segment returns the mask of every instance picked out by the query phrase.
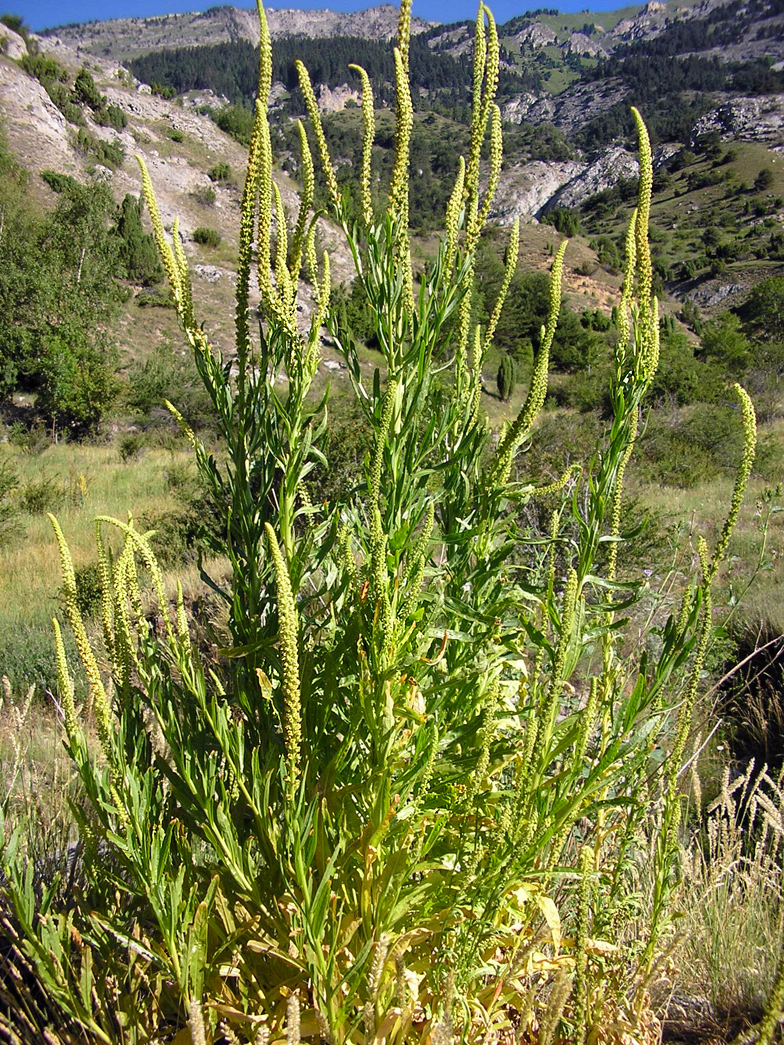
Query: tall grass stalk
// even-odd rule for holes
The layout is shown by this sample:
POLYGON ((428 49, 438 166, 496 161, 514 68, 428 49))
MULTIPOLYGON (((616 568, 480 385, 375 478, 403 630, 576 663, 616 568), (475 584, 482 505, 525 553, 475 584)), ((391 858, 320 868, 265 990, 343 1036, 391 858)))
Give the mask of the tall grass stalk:
MULTIPOLYGON (((518 229, 511 231, 506 275, 488 327, 476 325, 471 308, 475 252, 492 205, 502 158, 501 116, 495 102, 501 52, 493 16, 481 3, 476 24, 470 149, 459 168, 438 254, 421 272, 410 263, 408 170, 413 115, 408 80, 409 4, 403 2, 395 52, 397 111, 394 172, 388 200, 374 196, 372 91, 363 76, 362 217, 355 223, 339 189, 308 73, 298 68, 312 127, 300 134, 304 183, 299 212, 290 230, 275 184, 267 106, 272 73, 270 36, 261 6, 259 87, 241 214, 235 358, 221 358, 196 317, 187 264, 177 233, 167 241, 149 175, 141 165, 146 201, 181 323, 214 406, 226 456, 216 459, 184 425, 212 500, 225 511, 211 548, 230 562, 231 583, 214 587, 227 606, 231 642, 219 663, 206 663, 190 638, 186 611, 170 606, 148 538, 128 521, 97 520, 105 555, 103 621, 111 677, 99 678, 72 598, 67 606, 100 723, 97 753, 69 709, 66 744, 85 793, 77 814, 85 854, 79 891, 64 908, 36 888, 18 847, 19 829, 4 827, 5 900, 24 966, 63 1018, 95 1041, 203 1041, 319 1038, 330 1043, 499 1040, 519 1029, 541 1041, 590 1040, 611 1025, 641 1037, 652 1024, 643 987, 666 913, 677 845, 677 771, 699 682, 710 624, 710 587, 737 515, 754 447, 753 410, 740 389, 747 453, 717 549, 702 548, 702 569, 677 614, 630 659, 624 644, 625 613, 639 597, 640 581, 618 576, 613 549, 620 543, 624 472, 636 441, 641 405, 658 366, 658 319, 647 234, 652 172, 648 134, 636 110, 641 168, 639 203, 630 227, 612 390, 613 418, 589 469, 550 484, 510 478, 546 397, 550 350, 560 309, 565 243, 555 252, 549 308, 524 405, 494 445, 483 414, 482 367, 517 259, 518 229), (313 501, 328 423, 328 399, 311 395, 325 325, 344 356, 354 395, 375 437, 362 482, 337 503, 313 501), (333 222, 342 230, 370 307, 381 356, 372 380, 366 382, 350 332, 330 305, 330 257, 317 255, 310 137, 315 141, 333 222), (657 844, 655 917, 635 950, 614 944, 635 900, 631 871, 651 793, 650 774, 663 787, 667 820, 657 844), (521 527, 518 510, 533 498, 549 498, 552 532, 544 539, 521 527), (306 273, 315 303, 309 328, 300 330, 297 307, 306 273), (155 621, 141 609, 139 569, 153 581, 155 621), (248 300, 252 265, 262 294, 258 329, 248 300)), ((55 524, 65 578, 71 571, 68 544, 55 524)), ((71 682, 63 670, 61 704, 71 682)))

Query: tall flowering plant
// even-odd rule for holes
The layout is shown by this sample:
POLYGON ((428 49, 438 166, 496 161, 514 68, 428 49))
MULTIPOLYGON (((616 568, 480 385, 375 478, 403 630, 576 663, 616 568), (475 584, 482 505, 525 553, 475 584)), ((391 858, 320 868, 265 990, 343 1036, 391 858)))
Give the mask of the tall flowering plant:
POLYGON ((5 833, 6 894, 26 968, 48 989, 54 1009, 97 1041, 260 1042, 319 1038, 329 1043, 520 1039, 586 1041, 600 1034, 644 1038, 652 1026, 644 994, 627 990, 652 965, 672 883, 679 808, 677 780, 711 628, 710 591, 735 523, 755 450, 754 412, 739 387, 746 449, 724 531, 713 553, 701 542, 701 572, 657 640, 629 656, 623 629, 640 585, 619 575, 624 473, 636 442, 641 405, 657 369, 659 327, 647 235, 653 167, 646 129, 636 110, 641 172, 639 202, 629 229, 612 392, 613 418, 587 473, 572 469, 553 484, 511 477, 546 397, 550 351, 559 315, 565 242, 552 265, 550 303, 524 404, 494 444, 482 408, 482 371, 519 256, 519 228, 511 229, 502 284, 486 327, 475 323, 471 308, 477 244, 489 217, 501 170, 502 132, 496 96, 500 49, 493 15, 480 3, 475 35, 470 153, 461 159, 437 256, 419 272, 412 267, 409 234, 409 145, 414 124, 408 73, 410 4, 403 2, 394 56, 397 96, 395 159, 388 199, 376 199, 373 176, 374 104, 369 76, 359 66, 364 130, 360 219, 354 222, 340 192, 309 75, 298 66, 311 132, 298 124, 303 188, 292 226, 274 179, 268 104, 272 46, 261 6, 258 94, 241 212, 234 356, 221 358, 196 318, 187 263, 176 227, 168 241, 143 163, 144 195, 185 336, 213 402, 224 452, 215 457, 179 419, 223 524, 209 540, 231 566, 231 583, 217 593, 227 604, 231 641, 219 663, 206 662, 194 644, 182 593, 171 607, 148 536, 128 521, 97 519, 105 672, 81 622, 67 541, 53 519, 62 562, 67 615, 86 674, 99 737, 97 752, 87 742, 57 622, 55 630, 67 745, 85 792, 77 809, 85 878, 57 905, 54 892, 41 905, 19 853, 19 833, 5 833), (313 504, 308 480, 323 463, 329 400, 312 395, 325 325, 345 358, 352 392, 374 434, 363 480, 337 503, 313 504), (320 219, 341 228, 370 307, 381 357, 372 382, 366 382, 352 337, 331 305, 330 256, 316 252, 320 219), (640 895, 635 870, 653 785, 663 794, 665 819, 655 847, 655 903, 638 947, 620 947, 621 928, 640 895), (547 499, 551 523, 546 540, 521 530, 517 508, 533 498, 547 499), (327 220, 313 213, 316 175, 310 140, 314 139, 329 200, 327 220), (307 331, 297 322, 305 272, 316 304, 307 331), (143 566, 160 625, 148 621, 138 567, 143 566), (255 265, 260 295, 258 330, 250 290, 255 265))

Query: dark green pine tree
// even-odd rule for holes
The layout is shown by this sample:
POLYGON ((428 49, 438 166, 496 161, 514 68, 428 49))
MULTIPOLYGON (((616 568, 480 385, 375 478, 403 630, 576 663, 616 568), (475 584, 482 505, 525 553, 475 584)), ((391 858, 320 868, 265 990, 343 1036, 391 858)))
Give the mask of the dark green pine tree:
POLYGON ((511 397, 513 393, 516 381, 516 370, 514 361, 510 356, 504 355, 501 361, 497 375, 497 386, 500 398, 504 401, 508 401, 511 397))
POLYGON ((120 206, 114 232, 120 238, 120 264, 125 278, 133 282, 147 286, 161 281, 164 276, 152 236, 144 232, 142 221, 143 200, 127 193, 120 206))

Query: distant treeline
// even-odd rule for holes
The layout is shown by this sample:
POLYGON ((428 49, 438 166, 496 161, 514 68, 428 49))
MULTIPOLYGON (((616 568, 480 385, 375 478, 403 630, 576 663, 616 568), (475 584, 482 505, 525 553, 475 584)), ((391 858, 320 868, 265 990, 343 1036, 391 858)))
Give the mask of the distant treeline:
MULTIPOLYGON (((245 40, 215 45, 169 49, 141 56, 130 63, 132 73, 142 81, 172 88, 178 93, 207 88, 235 102, 250 105, 254 99, 258 75, 258 50, 245 40)), ((362 64, 370 77, 378 103, 386 104, 393 99, 394 67, 392 49, 388 43, 347 36, 326 38, 283 38, 276 40, 273 49, 273 79, 282 83, 292 95, 290 109, 301 111, 295 62, 300 59, 307 66, 313 82, 332 88, 345 83, 359 83, 358 77, 348 69, 349 63, 362 64)), ((416 35, 411 41, 409 59, 415 107, 421 110, 432 108, 451 109, 462 107, 469 101, 472 80, 471 59, 467 56, 455 57, 431 50, 425 38, 416 35)), ((502 68, 498 92, 501 98, 542 87, 538 73, 521 74, 502 68)))

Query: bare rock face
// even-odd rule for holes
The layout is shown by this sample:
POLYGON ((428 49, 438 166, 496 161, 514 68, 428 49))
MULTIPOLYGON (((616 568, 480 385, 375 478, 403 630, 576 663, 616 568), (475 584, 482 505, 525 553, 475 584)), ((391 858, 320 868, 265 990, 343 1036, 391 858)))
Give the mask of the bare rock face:
POLYGON ((746 140, 767 143, 781 144, 784 133, 784 94, 759 97, 738 97, 720 106, 700 119, 693 129, 693 139, 709 131, 718 130, 724 140, 740 138, 746 140))
POLYGON ((26 159, 26 164, 36 170, 51 169, 64 173, 72 173, 79 167, 69 141, 69 126, 61 112, 56 108, 39 82, 26 74, 21 68, 11 62, 3 60, 0 64, 0 90, 5 128, 11 147, 16 154, 26 159))
POLYGON ((587 164, 575 161, 559 162, 534 161, 512 167, 502 173, 493 208, 493 216, 500 224, 509 225, 516 217, 533 221, 557 207, 571 208, 579 206, 585 199, 616 184, 619 180, 639 177, 639 165, 635 156, 620 147, 609 148, 595 163, 587 164))
POLYGON ((584 165, 574 161, 554 162, 533 161, 525 164, 514 166, 503 172, 494 201, 492 216, 503 225, 509 225, 517 218, 533 220, 562 186, 568 184, 584 169, 584 165))
POLYGON ((329 113, 341 111, 346 108, 347 102, 352 101, 359 106, 361 102, 361 95, 359 91, 346 85, 339 85, 332 90, 326 85, 322 84, 317 87, 317 98, 319 109, 323 112, 329 113))
POLYGON ((12 30, 1 24, 0 25, 0 47, 5 40, 5 53, 9 58, 17 60, 27 53, 27 47, 23 38, 12 30))
MULTIPOLYGON (((152 51, 175 47, 196 46, 246 40, 257 46, 259 38, 258 20, 255 10, 225 6, 211 8, 206 11, 146 18, 130 18, 61 27, 48 31, 47 38, 59 40, 60 44, 103 59, 124 60, 152 51)), ((369 39, 390 39, 397 31, 398 9, 390 5, 384 5, 357 12, 345 13, 325 10, 309 11, 270 8, 266 11, 271 36, 289 36, 327 37, 337 35, 357 36, 369 39)), ((430 28, 431 23, 412 17, 412 33, 418 33, 430 28)))
POLYGON ((501 113, 503 121, 519 124, 525 122, 549 122, 555 114, 556 108, 556 101, 551 97, 547 96, 543 98, 531 92, 526 92, 506 102, 501 107, 501 113))
POLYGON ((522 29, 511 38, 512 42, 520 46, 526 44, 530 45, 534 50, 539 49, 554 44, 558 42, 557 36, 555 32, 547 26, 539 22, 535 22, 522 29))
POLYGON ((573 32, 570 36, 566 43, 565 48, 567 54, 586 55, 592 57, 596 57, 605 56, 607 52, 600 43, 587 35, 579 32, 573 32))
POLYGON ((657 0, 650 0, 638 15, 630 19, 625 19, 619 22, 610 33, 615 42, 628 42, 640 39, 649 39, 659 35, 666 27, 668 19, 667 12, 667 5, 657 0))
POLYGON ((548 200, 545 210, 548 211, 558 206, 571 208, 578 206, 587 198, 616 184, 622 180, 637 178, 639 174, 639 164, 635 156, 620 147, 614 147, 605 152, 598 160, 588 166, 548 200))
POLYGON ((613 105, 625 97, 626 89, 621 80, 610 79, 597 83, 587 83, 577 82, 555 98, 555 110, 551 120, 568 135, 576 132, 589 121, 605 112, 613 105))

